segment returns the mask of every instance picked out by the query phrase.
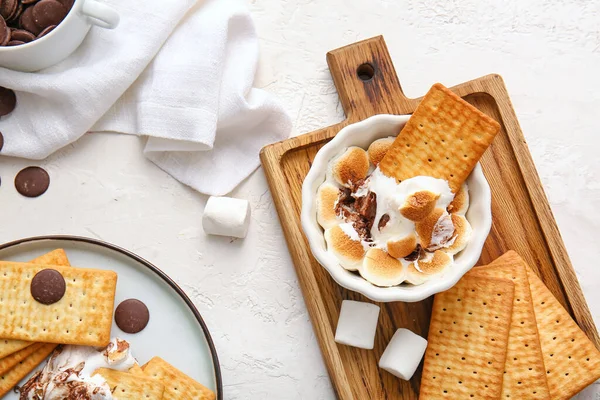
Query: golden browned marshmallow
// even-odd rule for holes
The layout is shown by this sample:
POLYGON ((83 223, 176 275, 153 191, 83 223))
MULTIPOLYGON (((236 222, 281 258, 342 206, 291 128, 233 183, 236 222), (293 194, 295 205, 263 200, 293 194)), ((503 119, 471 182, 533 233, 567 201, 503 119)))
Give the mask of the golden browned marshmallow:
POLYGON ((407 271, 406 281, 416 285, 422 284, 433 276, 440 273, 452 264, 453 260, 451 256, 442 251, 438 250, 433 253, 428 253, 426 257, 416 261, 408 266, 407 271))
POLYGON ((447 213, 444 209, 440 208, 435 208, 428 216, 415 224, 415 229, 420 239, 421 246, 425 249, 429 248, 432 241, 432 237, 437 224, 441 217, 447 215, 447 213))
POLYGON ((447 209, 449 213, 465 215, 469 205, 469 195, 467 183, 465 182, 458 191, 455 195, 453 201, 449 204, 447 209))
POLYGON ((317 221, 325 230, 340 223, 341 219, 336 214, 335 208, 339 195, 340 188, 328 182, 324 182, 318 189, 316 202, 317 208, 317 221))
POLYGON ((365 251, 358 235, 351 224, 341 224, 326 230, 324 235, 329 249, 341 263, 339 264, 346 269, 356 271, 360 265, 365 254, 365 251), (347 234, 344 229, 348 230, 351 234, 347 234))
POLYGON ((389 137, 385 138, 379 139, 375 141, 369 146, 368 151, 369 160, 373 165, 377 166, 386 154, 388 150, 394 142, 395 137, 389 137))
POLYGON ((467 245, 472 233, 472 229, 470 224, 464 216, 457 214, 451 214, 451 219, 455 230, 453 238, 453 243, 443 250, 448 254, 453 255, 463 250, 467 245))
POLYGON ((388 240, 387 245, 388 253, 395 258, 402 258, 407 256, 412 253, 415 249, 417 245, 417 240, 416 235, 410 234, 402 239, 396 240, 388 240))
POLYGON ((395 286, 403 282, 405 275, 405 269, 399 260, 394 258, 384 251, 378 248, 370 248, 367 252, 362 265, 362 267, 358 270, 363 278, 375 285, 383 287, 395 286))
POLYGON ((439 195, 426 190, 424 191, 419 191, 407 197, 405 203, 400 207, 399 212, 406 218, 414 222, 420 221, 427 217, 434 209, 439 195))
POLYGON ((331 173, 335 180, 342 185, 349 186, 351 182, 355 182, 366 177, 370 167, 367 152, 361 148, 353 146, 348 148, 342 155, 338 157, 333 164, 331 173))

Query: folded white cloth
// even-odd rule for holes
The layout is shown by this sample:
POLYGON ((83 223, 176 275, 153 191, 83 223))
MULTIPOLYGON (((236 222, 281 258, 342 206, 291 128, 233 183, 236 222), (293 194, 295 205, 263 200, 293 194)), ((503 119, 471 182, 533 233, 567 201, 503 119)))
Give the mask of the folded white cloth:
POLYGON ((244 0, 145 0, 142 7, 138 0, 103 0, 119 12, 121 19, 119 27, 112 31, 94 27, 80 48, 62 63, 37 73, 23 73, 0 68, 0 85, 16 90, 18 104, 14 112, 0 121, 0 130, 6 139, 2 154, 35 159, 42 159, 88 132, 108 131, 148 136, 144 152, 147 157, 175 178, 201 192, 213 195, 223 195, 230 191, 259 165, 259 151, 263 145, 286 138, 291 130, 291 122, 287 114, 268 93, 252 87, 258 61, 258 42, 255 30, 244 0))

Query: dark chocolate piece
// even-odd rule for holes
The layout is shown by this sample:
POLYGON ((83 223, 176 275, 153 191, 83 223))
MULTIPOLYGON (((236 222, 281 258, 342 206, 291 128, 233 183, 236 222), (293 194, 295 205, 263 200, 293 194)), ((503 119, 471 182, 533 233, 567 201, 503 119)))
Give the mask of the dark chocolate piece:
POLYGON ((118 327, 123 331, 127 333, 137 333, 143 330, 147 326, 150 317, 148 308, 144 303, 136 299, 129 299, 120 303, 115 312, 115 321, 118 327))
POLYGON ((38 26, 35 22, 34 18, 33 13, 34 6, 30 6, 24 10, 20 17, 19 22, 20 27, 27 30, 33 34, 37 36, 44 28, 38 26))
POLYGON ((37 197, 45 193, 49 186, 50 178, 47 172, 43 168, 31 166, 33 167, 28 167, 20 171, 15 178, 15 186, 17 191, 22 195, 26 197, 37 197))
POLYGON ((386 226, 390 219, 390 218, 389 214, 383 214, 378 223, 378 230, 380 231, 386 226))
POLYGON ((13 29, 11 33, 11 41, 20 41, 26 43, 30 42, 36 39, 36 36, 34 35, 30 32, 26 30, 22 29, 13 29))
POLYGON ((52 304, 57 302, 64 296, 66 289, 66 284, 63 276, 57 271, 53 269, 43 269, 36 274, 31 281, 30 288, 31 293, 34 299, 39 302, 46 305, 52 304))
POLYGON ((406 261, 413 262, 419 259, 421 255, 422 251, 421 245, 419 244, 418 243, 415 249, 412 253, 405 257, 404 258, 406 261))
POLYGON ((15 92, 10 89, 5 88, 0 86, 0 117, 10 114, 14 110, 16 106, 16 97, 15 92))
POLYGON ((64 18, 67 14, 68 10, 59 2, 55 0, 42 0, 33 6, 33 16, 35 24, 42 29, 52 25, 58 25, 64 18))

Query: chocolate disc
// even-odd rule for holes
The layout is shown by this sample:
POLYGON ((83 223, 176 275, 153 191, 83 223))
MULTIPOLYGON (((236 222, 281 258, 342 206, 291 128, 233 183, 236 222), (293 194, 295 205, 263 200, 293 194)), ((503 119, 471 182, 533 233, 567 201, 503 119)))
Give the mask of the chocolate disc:
POLYGON ((41 32, 43 28, 39 27, 35 22, 33 14, 33 10, 34 6, 30 6, 24 10, 20 17, 19 22, 20 27, 27 30, 35 35, 37 35, 41 32))
POLYGON ((23 11, 23 6, 21 2, 19 2, 13 13, 7 18, 7 22, 8 22, 12 23, 17 21, 23 11))
POLYGON ((35 24, 42 29, 52 25, 58 25, 63 20, 67 13, 67 9, 59 2, 55 0, 43 0, 33 5, 33 16, 35 24))
POLYGON ((0 86, 0 117, 10 114, 14 110, 16 106, 16 97, 15 92, 10 89, 5 88, 0 86))
POLYGON ((57 271, 53 269, 45 269, 38 272, 33 278, 31 282, 30 289, 32 295, 35 300, 46 305, 52 304, 57 302, 64 296, 66 289, 66 284, 63 276, 57 271))
POLYGON ((21 3, 25 5, 33 4, 37 2, 39 0, 21 0, 21 3))
POLYGON ((11 41, 21 41, 27 43, 33 41, 37 37, 30 32, 26 30, 22 29, 13 29, 11 33, 11 41))
POLYGON ((37 197, 45 193, 49 186, 50 178, 47 172, 43 169, 39 167, 27 167, 19 172, 15 178, 15 188, 20 194, 26 197, 37 197))
POLYGON ((129 299, 120 303, 115 312, 115 321, 118 327, 123 331, 127 333, 137 333, 143 330, 147 325, 149 321, 149 311, 145 304, 139 300, 135 299, 129 299))
POLYGON ((18 0, 1 0, 0 3, 0 14, 4 19, 8 19, 14 14, 16 9, 18 8, 18 4, 19 4, 18 0))
POLYGON ((12 46, 16 46, 20 45, 25 44, 25 42, 16 40, 12 40, 5 46, 9 47, 12 46))
POLYGON ((50 25, 40 32, 37 38, 40 38, 50 33, 55 27, 56 29, 56 25, 50 25))
POLYGON ((6 23, 5 19, 1 16, 0 17, 0 46, 3 46, 10 41, 11 36, 11 32, 6 23))

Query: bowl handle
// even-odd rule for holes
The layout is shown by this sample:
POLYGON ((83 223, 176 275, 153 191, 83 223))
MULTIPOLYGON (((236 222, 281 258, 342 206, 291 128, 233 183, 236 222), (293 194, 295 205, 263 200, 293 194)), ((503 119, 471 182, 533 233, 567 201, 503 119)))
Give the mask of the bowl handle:
POLYGON ((112 8, 95 0, 86 0, 83 5, 82 9, 82 13, 88 17, 91 23, 100 27, 109 29, 113 29, 118 26, 120 19, 119 14, 112 8))

